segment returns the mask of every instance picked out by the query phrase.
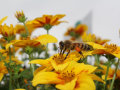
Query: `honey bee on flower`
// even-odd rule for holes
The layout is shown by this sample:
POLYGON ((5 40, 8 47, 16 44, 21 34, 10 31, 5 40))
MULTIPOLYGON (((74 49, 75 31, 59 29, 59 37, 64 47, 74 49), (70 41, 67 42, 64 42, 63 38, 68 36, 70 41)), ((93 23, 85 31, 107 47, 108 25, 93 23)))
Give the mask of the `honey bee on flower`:
POLYGON ((68 50, 68 52, 65 58, 66 59, 71 50, 77 50, 75 51, 79 52, 79 54, 80 54, 84 57, 82 53, 82 51, 92 51, 93 49, 93 47, 91 45, 83 43, 74 43, 69 40, 65 40, 67 41, 62 42, 64 41, 59 42, 60 52, 60 54, 64 54, 66 50, 67 52, 68 50))

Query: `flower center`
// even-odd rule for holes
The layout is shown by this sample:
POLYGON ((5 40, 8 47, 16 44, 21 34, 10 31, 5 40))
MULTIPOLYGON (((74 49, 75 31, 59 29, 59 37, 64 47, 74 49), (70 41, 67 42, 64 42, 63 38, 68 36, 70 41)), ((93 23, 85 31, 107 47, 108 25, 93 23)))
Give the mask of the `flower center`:
POLYGON ((65 71, 67 72, 62 72, 61 74, 61 78, 65 80, 67 82, 68 82, 74 79, 75 75, 76 74, 72 71, 65 71))
POLYGON ((112 53, 116 51, 117 49, 117 45, 115 44, 109 44, 111 45, 105 44, 105 46, 103 47, 107 48, 107 51, 112 53))
POLYGON ((54 61, 58 64, 60 64, 64 62, 64 58, 66 58, 62 55, 55 55, 53 58, 54 61))

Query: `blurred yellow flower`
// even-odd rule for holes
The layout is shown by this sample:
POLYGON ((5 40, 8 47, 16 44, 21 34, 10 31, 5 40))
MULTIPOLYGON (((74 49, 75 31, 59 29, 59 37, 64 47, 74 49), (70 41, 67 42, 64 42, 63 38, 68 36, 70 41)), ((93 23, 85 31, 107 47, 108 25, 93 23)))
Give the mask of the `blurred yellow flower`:
MULTIPOLYGON (((11 64, 16 64, 17 65, 25 63, 24 62, 17 59, 19 58, 15 57, 12 56, 11 58, 12 62, 11 64)), ((5 56, 7 57, 3 60, 1 61, 8 63, 10 62, 9 56, 5 56)))
POLYGON ((93 46, 94 49, 95 47, 95 50, 91 53, 94 54, 110 54, 118 58, 120 58, 120 46, 118 46, 114 44, 108 44, 106 43, 103 47, 102 45, 91 42, 89 42, 87 43, 93 46))
POLYGON ((25 89, 21 89, 23 88, 19 89, 13 89, 16 90, 27 90, 25 89))
POLYGON ((1 34, 5 37, 12 37, 16 35, 16 32, 12 24, 9 26, 8 27, 5 23, 4 25, 0 26, 0 34, 1 34))
POLYGON ((6 66, 5 67, 4 62, 0 61, 0 82, 4 76, 4 74, 7 74, 8 72, 6 66))
MULTIPOLYGON (((91 90, 95 90, 95 85, 93 81, 92 75, 93 75, 95 74, 91 74, 96 70, 96 67, 90 65, 86 65, 83 63, 78 63, 74 61, 71 61, 67 67, 62 70, 59 69, 59 71, 51 72, 40 72, 36 75, 34 77, 32 81, 32 85, 35 86, 39 84, 56 84, 56 88, 62 90, 87 90, 87 89, 91 90)), ((99 80, 103 81, 99 78, 98 76, 99 80)), ((95 76, 97 77, 96 74, 95 76)))
POLYGON ((59 14, 55 15, 44 15, 41 17, 36 18, 30 22, 29 23, 34 25, 32 26, 39 28, 39 27, 43 27, 48 30, 52 27, 52 26, 57 25, 65 21, 60 21, 58 20, 62 18, 66 15, 62 14, 59 14))
POLYGON ((91 34, 90 32, 90 34, 84 33, 82 36, 82 41, 85 42, 94 42, 98 44, 102 45, 109 41, 111 40, 106 39, 102 40, 100 37, 96 37, 95 34, 91 34))
MULTIPOLYGON (((107 80, 111 80, 112 79, 115 72, 115 69, 113 68, 109 68, 108 77, 107 75, 107 80)), ((106 72, 107 70, 107 66, 103 65, 101 65, 99 66, 103 69, 98 70, 101 71, 103 73, 102 78, 103 79, 105 79, 106 72)), ((118 69, 116 73, 116 79, 120 79, 120 70, 118 69)))
MULTIPOLYGON (((24 25, 19 24, 15 25, 16 34, 17 33, 19 34, 26 33, 26 31, 24 25)), ((34 28, 32 24, 28 24, 29 21, 25 23, 25 24, 28 29, 29 33, 30 36, 32 33, 36 28, 34 28)))

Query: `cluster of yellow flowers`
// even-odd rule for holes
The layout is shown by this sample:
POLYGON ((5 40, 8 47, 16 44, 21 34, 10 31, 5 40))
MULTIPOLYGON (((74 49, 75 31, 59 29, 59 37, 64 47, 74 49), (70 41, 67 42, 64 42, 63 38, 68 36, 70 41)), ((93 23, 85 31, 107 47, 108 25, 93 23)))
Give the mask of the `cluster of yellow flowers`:
MULTIPOLYGON (((1 82, 0 89, 8 90, 57 90, 55 89, 64 90, 101 90, 101 89, 105 90, 109 88, 111 89, 109 90, 115 89, 119 87, 120 70, 118 69, 120 54, 120 47, 114 44, 108 44, 106 43, 110 40, 101 40, 103 39, 97 37, 93 34, 87 34, 87 30, 88 28, 85 24, 81 24, 77 25, 74 29, 73 27, 68 29, 68 31, 64 34, 71 36, 71 40, 75 40, 79 38, 81 39, 83 43, 82 44, 79 40, 78 43, 70 43, 64 47, 64 43, 60 44, 59 42, 59 48, 57 48, 59 52, 54 55, 49 57, 48 48, 48 43, 52 43, 57 43, 58 40, 53 36, 49 34, 50 29, 54 26, 67 21, 59 21, 65 16, 64 14, 52 15, 43 15, 42 17, 38 17, 32 20, 28 21, 27 20, 26 16, 24 15, 23 11, 19 12, 16 12, 15 16, 19 22, 20 24, 12 25, 12 23, 9 27, 7 24, 2 24, 7 18, 7 16, 1 19, 0 22, 0 33, 2 36, 0 39, 0 47, 1 45, 0 54, 0 82, 4 81, 4 85, 1 82), (38 28, 43 28, 46 30, 47 34, 41 35, 33 39, 31 39, 31 35, 33 31, 38 28), (95 62, 94 66, 89 64, 88 65, 87 58, 89 56, 94 56, 95 58, 95 62), (18 53, 24 55, 28 55, 24 58, 22 58, 22 61, 18 59, 19 58, 15 55, 18 50, 19 52, 22 47, 22 51, 18 53), (100 56, 104 56, 108 59, 107 63, 105 63, 101 62, 99 58, 100 56), (24 64, 24 60, 29 60, 30 68, 27 68, 24 64), (45 53, 44 57, 40 57, 40 56, 42 52, 45 53), (116 69, 111 68, 111 65, 115 65, 116 69), (19 39, 16 39, 16 37, 19 33, 19 39), (75 49, 77 51, 71 51, 75 49), (118 59, 116 63, 116 58, 118 58, 118 59), (92 47, 91 51, 90 47, 92 47), (65 53, 68 52, 67 54, 65 53)), ((54 44, 54 48, 56 45, 54 44)))

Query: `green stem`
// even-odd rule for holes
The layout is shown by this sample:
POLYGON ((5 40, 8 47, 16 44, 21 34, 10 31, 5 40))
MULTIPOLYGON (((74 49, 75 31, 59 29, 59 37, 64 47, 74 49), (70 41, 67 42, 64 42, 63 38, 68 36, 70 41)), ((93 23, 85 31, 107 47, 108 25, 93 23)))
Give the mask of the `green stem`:
POLYGON ((23 23, 27 34, 28 37, 29 33, 29 32, 27 27, 25 23, 26 22, 23 23))
POLYGON ((9 58, 10 62, 9 63, 10 67, 8 68, 10 68, 9 75, 10 73, 9 85, 9 90, 13 90, 12 87, 12 77, 11 64, 12 60, 11 59, 11 48, 9 46, 9 58))
POLYGON ((117 69, 118 69, 119 61, 119 59, 116 66, 115 72, 113 76, 112 82, 110 86, 110 90, 112 90, 114 83, 116 75, 117 69))
POLYGON ((9 90, 13 90, 12 87, 12 73, 11 70, 9 74, 10 74, 9 86, 9 90))
MULTIPOLYGON (((30 69, 33 75, 34 75, 34 70, 35 72, 34 65, 35 64, 30 64, 30 69)), ((29 54, 29 59, 31 62, 32 59, 31 54, 29 54)))
MULTIPOLYGON (((47 53, 48 55, 48 43, 46 46, 46 52, 45 50, 46 56, 45 58, 48 58, 47 53)), ((47 30, 47 34, 49 34, 49 30, 47 30)))
POLYGON ((47 34, 49 34, 49 30, 45 30, 47 31, 47 34))
POLYGON ((107 82, 107 78, 110 66, 111 66, 111 62, 108 60, 107 70, 105 75, 105 79, 104 90, 106 89, 107 82))
POLYGON ((100 56, 96 54, 95 56, 95 60, 98 67, 100 63, 99 57, 100 56))

